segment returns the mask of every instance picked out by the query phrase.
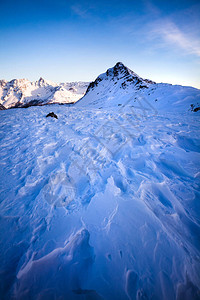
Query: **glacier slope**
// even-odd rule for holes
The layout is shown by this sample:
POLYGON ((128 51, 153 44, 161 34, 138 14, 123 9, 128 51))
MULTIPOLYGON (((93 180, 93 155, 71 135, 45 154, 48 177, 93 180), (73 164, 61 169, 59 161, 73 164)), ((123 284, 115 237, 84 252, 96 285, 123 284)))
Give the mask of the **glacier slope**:
POLYGON ((129 109, 104 109, 69 107, 54 105, 1 111, 0 136, 0 199, 0 260, 0 292, 2 299, 127 299, 172 299, 184 300, 199 299, 200 273, 200 195, 199 191, 200 175, 200 164, 199 113, 185 113, 181 115, 170 113, 158 113, 153 110, 147 110, 138 114, 132 114, 129 109), (52 110, 58 115, 58 120, 44 117, 52 110))

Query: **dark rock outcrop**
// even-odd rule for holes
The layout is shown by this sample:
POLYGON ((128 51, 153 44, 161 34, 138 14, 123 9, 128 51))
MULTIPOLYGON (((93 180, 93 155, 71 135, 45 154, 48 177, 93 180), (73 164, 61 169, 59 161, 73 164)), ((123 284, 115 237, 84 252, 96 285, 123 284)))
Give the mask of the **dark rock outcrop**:
POLYGON ((57 115, 53 112, 50 113, 45 116, 48 117, 52 117, 58 119, 57 115))
POLYGON ((6 110, 6 109, 1 103, 0 106, 0 110, 6 110))

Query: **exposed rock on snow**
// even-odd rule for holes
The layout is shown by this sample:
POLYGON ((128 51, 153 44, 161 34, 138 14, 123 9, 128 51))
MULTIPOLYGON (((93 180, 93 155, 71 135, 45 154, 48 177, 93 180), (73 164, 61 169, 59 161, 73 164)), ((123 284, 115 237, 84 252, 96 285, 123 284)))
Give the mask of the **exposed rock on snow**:
POLYGON ((5 110, 6 109, 1 103, 0 106, 0 110, 5 110))
MULTIPOLYGON (((200 106, 196 106, 196 108, 194 104, 191 104, 191 111, 196 112, 200 110, 200 106)), ((199 103, 196 104, 199 105, 199 103)))
POLYGON ((49 113, 45 116, 48 117, 52 117, 58 119, 57 115, 53 112, 49 113))

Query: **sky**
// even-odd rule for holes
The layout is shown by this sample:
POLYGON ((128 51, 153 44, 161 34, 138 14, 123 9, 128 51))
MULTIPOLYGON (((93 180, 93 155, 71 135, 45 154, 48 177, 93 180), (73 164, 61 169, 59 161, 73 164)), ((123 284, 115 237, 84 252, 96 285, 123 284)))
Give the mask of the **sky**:
POLYGON ((4 1, 0 0, 0 79, 10 80, 16 78, 26 78, 30 80, 36 80, 40 77, 56 82, 79 81, 91 81, 119 61, 123 63, 143 78, 148 78, 157 82, 164 82, 192 86, 200 88, 200 0, 125 0, 121 1, 109 0, 86 0, 82 1, 50 0, 17 0, 4 1))

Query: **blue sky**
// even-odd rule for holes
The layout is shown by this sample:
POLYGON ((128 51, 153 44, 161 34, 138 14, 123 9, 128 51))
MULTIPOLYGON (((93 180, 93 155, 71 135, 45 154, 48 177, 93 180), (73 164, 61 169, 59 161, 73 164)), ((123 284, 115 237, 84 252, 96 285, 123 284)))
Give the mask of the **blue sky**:
POLYGON ((0 78, 8 80, 15 78, 27 78, 31 80, 37 80, 40 76, 56 82, 73 81, 91 81, 108 68, 113 66, 117 61, 121 61, 140 76, 160 82, 167 82, 175 84, 189 85, 200 88, 200 0, 179 0, 169 1, 149 0, 133 1, 127 0, 119 1, 109 0, 93 1, 37 0, 33 1, 21 0, 11 1, 0 1, 0 78))

